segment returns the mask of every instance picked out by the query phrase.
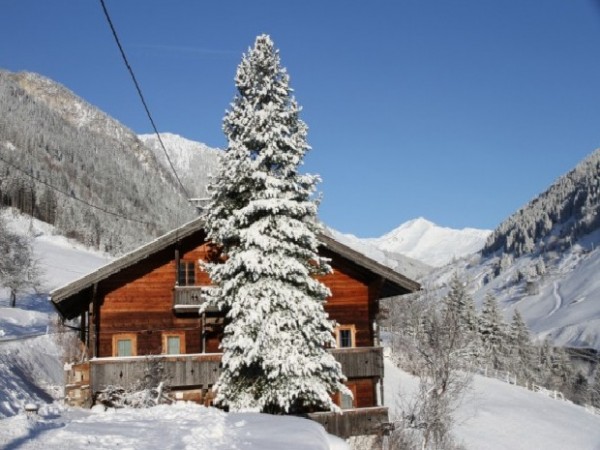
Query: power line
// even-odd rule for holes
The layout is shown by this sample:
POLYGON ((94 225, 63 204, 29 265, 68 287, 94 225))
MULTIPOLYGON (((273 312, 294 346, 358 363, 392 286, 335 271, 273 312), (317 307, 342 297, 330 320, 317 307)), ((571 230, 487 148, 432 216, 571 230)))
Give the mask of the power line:
POLYGON ((1 161, 30 178, 69 198, 110 215, 121 218, 128 221, 149 225, 155 225, 153 223, 137 219, 130 218, 118 213, 90 203, 47 182, 29 173, 0 156, 0 161, 1 161))
POLYGON ((112 33, 126 67, 129 72, 142 103, 146 113, 163 151, 172 170, 179 185, 188 199, 190 196, 183 185, 171 160, 156 126, 142 92, 141 88, 129 63, 109 14, 106 6, 104 0, 100 0, 103 11, 112 33))

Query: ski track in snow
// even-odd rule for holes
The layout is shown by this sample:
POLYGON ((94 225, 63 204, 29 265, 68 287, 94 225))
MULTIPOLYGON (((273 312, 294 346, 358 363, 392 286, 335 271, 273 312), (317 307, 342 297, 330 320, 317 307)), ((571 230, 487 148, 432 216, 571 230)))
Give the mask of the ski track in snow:
POLYGON ((555 300, 555 304, 553 309, 547 314, 546 318, 550 317, 552 315, 561 308, 562 304, 563 304, 563 300, 559 292, 559 282, 554 280, 553 285, 553 296, 555 300))

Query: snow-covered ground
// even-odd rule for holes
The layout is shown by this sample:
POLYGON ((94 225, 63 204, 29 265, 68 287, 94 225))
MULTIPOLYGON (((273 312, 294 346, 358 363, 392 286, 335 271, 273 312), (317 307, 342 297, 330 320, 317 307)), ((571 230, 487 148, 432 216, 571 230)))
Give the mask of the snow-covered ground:
MULTIPOLYGON (((466 394, 457 411, 454 433, 457 440, 469 450, 530 450, 534 449, 555 450, 600 450, 600 415, 595 415, 572 403, 553 399, 541 393, 535 392, 497 380, 474 375, 472 387, 466 394)), ((387 357, 385 363, 385 402, 390 408, 390 415, 398 414, 417 389, 418 379, 397 368, 387 357)))
POLYGON ((321 425, 307 419, 252 413, 225 413, 215 408, 208 408, 190 403, 171 404, 145 409, 93 410, 71 409, 66 410, 53 406, 44 408, 38 418, 29 419, 23 414, 0 421, 0 447, 8 449, 46 449, 50 450, 77 449, 90 447, 109 450, 122 449, 165 450, 171 449, 218 450, 243 449, 252 450, 343 450, 348 448, 344 441, 327 434, 321 425))

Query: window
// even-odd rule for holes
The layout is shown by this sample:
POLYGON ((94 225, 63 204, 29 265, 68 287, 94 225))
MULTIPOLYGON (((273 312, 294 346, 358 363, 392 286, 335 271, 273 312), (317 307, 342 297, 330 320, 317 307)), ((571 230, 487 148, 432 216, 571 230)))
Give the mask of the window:
POLYGON ((191 261, 179 261, 178 286, 191 286, 195 285, 195 262, 191 261))
POLYGON ((355 347, 355 339, 356 329, 354 325, 341 325, 336 328, 335 332, 336 336, 336 343, 338 348, 350 348, 355 347))
POLYGON ((162 352, 165 354, 181 354, 185 353, 185 332, 173 332, 171 333, 164 333, 162 336, 162 344, 163 348, 162 352))
POLYGON ((126 334, 117 334, 113 335, 113 356, 121 357, 132 356, 137 356, 137 339, 136 335, 131 333, 126 334))

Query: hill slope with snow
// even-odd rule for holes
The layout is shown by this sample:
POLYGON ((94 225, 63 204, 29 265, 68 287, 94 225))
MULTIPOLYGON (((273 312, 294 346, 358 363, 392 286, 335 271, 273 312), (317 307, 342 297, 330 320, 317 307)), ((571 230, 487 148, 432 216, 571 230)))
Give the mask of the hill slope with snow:
POLYGON ((160 164, 153 151, 145 146, 133 132, 60 84, 38 74, 24 72, 16 73, 0 70, 0 115, 2 122, 0 129, 0 165, 3 171, 0 201, 54 225, 65 235, 70 236, 87 245, 117 254, 128 250, 193 218, 195 214, 170 171, 160 164), (36 182, 27 175, 34 174, 36 182))
MULTIPOLYGON (((169 157, 183 184, 193 198, 205 198, 209 196, 206 189, 210 181, 210 177, 215 175, 219 164, 219 156, 222 151, 209 147, 202 143, 190 140, 172 133, 161 133, 160 137, 168 153, 169 157)), ((145 145, 153 151, 160 164, 167 170, 172 170, 156 135, 150 134, 137 136, 145 145)))
POLYGON ((539 255, 524 255, 515 259, 498 256, 492 257, 473 256, 432 272, 425 279, 426 284, 442 286, 447 283, 456 272, 467 285, 468 291, 473 295, 476 305, 480 308, 487 294, 493 294, 497 299, 506 321, 510 321, 515 310, 518 309, 533 334, 540 340, 548 337, 557 345, 575 347, 600 349, 600 276, 600 230, 573 244, 571 248, 561 253, 548 251, 541 264, 539 255))
MULTIPOLYGON (((553 399, 541 393, 532 391, 497 380, 474 375, 472 388, 465 395, 455 414, 456 423, 453 430, 456 440, 468 450, 529 450, 533 449, 556 450, 597 450, 600 446, 600 416, 589 412, 583 407, 564 401, 553 399)), ((387 357, 385 361, 384 396, 386 403, 390 408, 390 415, 396 419, 401 414, 403 409, 411 400, 418 388, 418 378, 408 374, 395 366, 387 357)))
POLYGON ((468 284, 468 289, 480 307, 486 295, 491 294, 497 298, 506 319, 510 320, 515 309, 519 310, 532 332, 540 339, 549 338, 557 345, 600 349, 600 255, 599 247, 600 243, 600 149, 587 157, 572 170, 557 180, 545 191, 505 220, 489 237, 479 256, 473 255, 429 274, 425 281, 428 286, 443 286, 455 272, 468 284))

